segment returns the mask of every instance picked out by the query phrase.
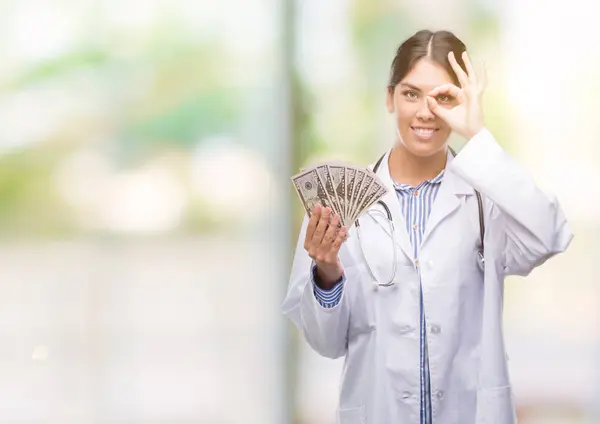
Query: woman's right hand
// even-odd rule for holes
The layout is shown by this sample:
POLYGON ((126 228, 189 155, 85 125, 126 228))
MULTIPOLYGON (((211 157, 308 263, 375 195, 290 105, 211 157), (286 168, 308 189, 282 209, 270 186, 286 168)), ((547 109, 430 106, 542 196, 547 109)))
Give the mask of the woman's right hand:
POLYGON ((329 289, 343 276, 343 269, 338 256, 339 249, 347 237, 347 227, 339 227, 340 217, 334 214, 332 215, 332 211, 329 207, 324 208, 318 203, 313 210, 307 228, 304 246, 309 255, 316 263, 318 275, 323 289, 329 289))

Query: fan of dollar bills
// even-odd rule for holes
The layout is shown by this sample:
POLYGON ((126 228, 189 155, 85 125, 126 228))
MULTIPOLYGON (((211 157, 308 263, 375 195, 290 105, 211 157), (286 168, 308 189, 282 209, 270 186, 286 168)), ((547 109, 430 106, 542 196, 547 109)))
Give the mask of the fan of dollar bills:
POLYGON ((362 213, 386 194, 388 190, 379 178, 370 169, 358 167, 340 163, 324 163, 302 170, 291 178, 294 186, 306 213, 310 217, 313 209, 318 202, 325 207, 330 207, 341 219, 342 224, 349 228, 362 213))

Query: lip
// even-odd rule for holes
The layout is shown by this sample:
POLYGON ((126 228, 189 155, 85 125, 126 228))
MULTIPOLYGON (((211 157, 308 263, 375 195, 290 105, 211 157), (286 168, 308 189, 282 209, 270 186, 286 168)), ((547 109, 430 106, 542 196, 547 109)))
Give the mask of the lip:
POLYGON ((439 128, 433 127, 420 127, 410 126, 411 129, 414 135, 420 140, 429 140, 438 130, 439 132, 439 128), (420 128, 433 131, 429 134, 425 135, 421 133, 421 135, 416 129, 416 128, 420 128))

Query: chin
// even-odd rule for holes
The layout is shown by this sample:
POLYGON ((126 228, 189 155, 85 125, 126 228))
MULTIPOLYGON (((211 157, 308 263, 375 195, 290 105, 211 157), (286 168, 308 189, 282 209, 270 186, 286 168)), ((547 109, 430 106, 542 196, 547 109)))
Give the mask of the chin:
POLYGON ((413 130, 409 128, 402 137, 402 143, 409 152, 416 156, 422 157, 426 157, 434 155, 444 148, 448 135, 446 134, 441 134, 440 130, 435 131, 434 133, 425 137, 420 137, 415 134, 413 130))

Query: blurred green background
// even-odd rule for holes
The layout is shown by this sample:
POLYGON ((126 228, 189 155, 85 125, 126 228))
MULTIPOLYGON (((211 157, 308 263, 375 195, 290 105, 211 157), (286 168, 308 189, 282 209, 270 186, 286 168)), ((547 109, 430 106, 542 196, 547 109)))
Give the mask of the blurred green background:
MULTIPOLYGON (((257 108, 286 107, 292 127, 291 139, 291 156, 294 168, 319 156, 341 156, 366 164, 390 139, 381 135, 383 90, 393 53, 400 41, 419 28, 407 5, 361 1, 345 2, 333 33, 326 28, 311 28, 311 20, 321 18, 305 4, 279 5, 279 12, 259 12, 262 2, 250 6, 231 3, 232 11, 243 8, 255 15, 247 19, 241 11, 227 17, 223 12, 226 6, 149 0, 120 3, 106 1, 2 2, 4 64, 2 74, 4 123, 1 134, 0 229, 5 235, 62 237, 76 235, 123 234, 151 232, 193 234, 225 230, 219 209, 210 207, 212 193, 203 190, 209 175, 198 175, 198 161, 214 147, 235 150, 255 150, 260 127, 270 122, 257 108), (289 82, 290 97, 274 106, 264 97, 277 94, 277 80, 289 82), (123 200, 126 204, 108 205, 106 196, 138 196, 152 190, 146 198, 123 200), (124 222, 137 215, 147 215, 145 223, 124 222), (320 43, 331 44, 330 51, 317 52, 320 43), (292 9, 286 21, 284 6, 292 9), (153 203, 164 203, 159 213, 153 203)), ((475 53, 498 48, 499 23, 496 13, 475 2, 456 13, 454 20, 465 22, 460 34, 475 53)), ((506 135, 510 120, 506 96, 497 88, 488 101, 489 125, 499 137, 506 135)), ((322 6, 332 14, 338 14, 340 6, 322 6)))
MULTIPOLYGON (((302 213, 289 179, 300 167, 324 159, 341 159, 366 166, 393 143, 393 126, 384 106, 388 71, 398 44, 421 28, 452 30, 466 43, 476 64, 486 63, 489 83, 484 102, 487 126, 504 147, 532 170, 540 184, 558 194, 577 235, 569 251, 526 278, 508 282, 505 327, 521 424, 600 423, 597 401, 600 394, 597 270, 592 261, 600 251, 598 194, 600 155, 595 103, 600 93, 595 71, 600 65, 600 36, 580 31, 595 27, 593 5, 581 0, 555 6, 533 2, 470 0, 395 2, 380 0, 223 0, 215 3, 207 0, 5 0, 0 5, 0 288, 3 300, 0 317, 0 422, 257 423, 333 423, 341 362, 317 357, 279 313, 302 213)), ((465 141, 453 136, 451 144, 459 150, 465 141)))

